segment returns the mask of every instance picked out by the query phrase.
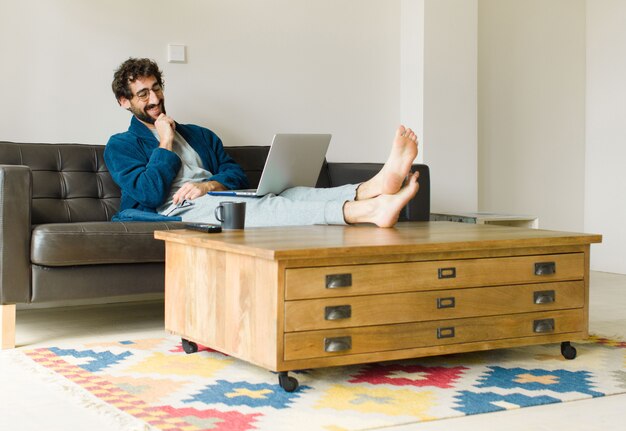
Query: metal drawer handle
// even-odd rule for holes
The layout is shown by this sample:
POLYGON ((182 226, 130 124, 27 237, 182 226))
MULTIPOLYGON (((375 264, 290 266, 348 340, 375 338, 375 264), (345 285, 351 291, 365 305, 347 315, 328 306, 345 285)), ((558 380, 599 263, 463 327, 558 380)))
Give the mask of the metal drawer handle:
POLYGON ((555 328, 555 323, 554 319, 543 319, 539 320, 535 320, 533 323, 533 331, 536 333, 549 333, 554 332, 555 328))
POLYGON ((345 274, 332 274, 326 275, 326 282, 325 287, 329 289, 335 288, 348 287, 352 286, 352 277, 350 273, 345 274))
POLYGON ((454 338, 455 336, 455 328, 453 327, 442 327, 437 329, 437 339, 454 338))
POLYGON ((455 308, 455 297, 447 297, 445 298, 437 298, 437 309, 455 308))
POLYGON ((347 336, 343 337, 324 338, 324 348, 325 352, 340 352, 350 350, 352 346, 351 336, 347 336))
POLYGON ((535 272, 534 270, 535 275, 539 276, 548 275, 552 275, 556 273, 556 263, 554 262, 537 262, 539 263, 535 263, 535 272))
POLYGON ((555 291, 553 290, 549 290, 545 291, 538 291, 534 292, 534 303, 537 304, 547 304, 554 303, 555 301, 555 291))
POLYGON ((337 320, 346 319, 351 317, 351 305, 343 305, 339 306, 326 306, 324 315, 326 320, 337 320))
POLYGON ((452 267, 448 268, 439 268, 438 271, 438 279, 456 278, 456 269, 455 267, 452 267))

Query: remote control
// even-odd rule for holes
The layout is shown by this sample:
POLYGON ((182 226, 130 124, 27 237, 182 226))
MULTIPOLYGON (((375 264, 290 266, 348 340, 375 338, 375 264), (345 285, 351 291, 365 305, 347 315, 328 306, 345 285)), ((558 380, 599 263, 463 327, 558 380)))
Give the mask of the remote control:
POLYGON ((222 230, 221 226, 213 224, 203 223, 185 223, 185 227, 188 229, 195 230, 207 233, 218 233, 222 231, 222 230))

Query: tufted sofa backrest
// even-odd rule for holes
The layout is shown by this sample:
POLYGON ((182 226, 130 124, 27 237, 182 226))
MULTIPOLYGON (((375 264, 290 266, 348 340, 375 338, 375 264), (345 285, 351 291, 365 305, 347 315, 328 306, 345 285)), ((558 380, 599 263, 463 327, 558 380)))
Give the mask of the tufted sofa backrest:
MULTIPOLYGON (((121 191, 112 179, 103 159, 104 145, 70 144, 18 143, 0 141, 0 165, 21 165, 28 166, 32 173, 32 224, 80 222, 95 221, 108 221, 119 209, 121 191)), ((257 187, 270 146, 241 146, 239 147, 226 147, 225 149, 241 166, 248 177, 251 187, 257 187)), ((325 178, 325 168, 319 178, 325 178)), ((327 181, 320 181, 325 186, 327 181)))
POLYGON ((97 221, 108 221, 118 211, 120 199, 120 190, 111 177, 103 160, 104 145, 64 144, 13 143, 0 141, 0 164, 28 166, 32 173, 32 201, 31 224, 97 221))
MULTIPOLYGON (((30 168, 32 175, 32 199, 31 224, 86 222, 95 221, 109 221, 119 208, 121 192, 113 180, 105 164, 103 157, 104 145, 69 144, 16 143, 0 141, 0 165, 23 165, 30 168)), ((324 162, 316 187, 326 187, 364 181, 381 167, 374 164, 355 163, 351 164, 331 163, 324 162)), ((232 146, 224 148, 242 168, 249 179, 250 187, 257 187, 270 147, 266 146, 232 146)), ((400 219, 428 220, 430 204, 428 167, 420 164, 420 193, 407 207, 400 219)))
MULTIPOLYGON (((103 159, 104 145, 70 144, 20 143, 0 141, 0 165, 21 165, 28 166, 32 173, 32 224, 80 222, 95 221, 108 221, 119 209, 121 191, 112 179, 103 159)), ((270 146, 242 146, 225 148, 235 161, 239 163, 248 177, 252 188, 257 186, 270 146)))

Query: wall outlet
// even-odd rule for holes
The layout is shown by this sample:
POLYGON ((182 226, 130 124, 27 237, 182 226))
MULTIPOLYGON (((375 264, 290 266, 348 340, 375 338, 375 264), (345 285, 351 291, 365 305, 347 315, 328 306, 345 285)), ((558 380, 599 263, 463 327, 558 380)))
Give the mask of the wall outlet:
POLYGON ((186 46, 177 44, 168 44, 168 63, 186 63, 186 46))

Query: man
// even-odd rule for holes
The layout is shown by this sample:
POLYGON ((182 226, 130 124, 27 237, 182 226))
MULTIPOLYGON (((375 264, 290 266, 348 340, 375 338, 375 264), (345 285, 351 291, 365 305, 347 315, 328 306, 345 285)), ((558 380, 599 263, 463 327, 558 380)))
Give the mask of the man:
MULTIPOLYGON (((107 144, 104 155, 110 173, 122 190, 121 207, 116 219, 123 219, 129 214, 144 214, 146 219, 163 216, 176 216, 183 220, 215 223, 214 210, 223 198, 207 195, 208 191, 246 188, 248 184, 244 172, 224 150, 221 140, 210 130, 198 126, 179 124, 165 113, 162 73, 154 61, 130 58, 121 65, 115 73, 112 88, 118 103, 133 114, 128 131, 112 136, 107 144)), ((232 198, 228 200, 246 202, 246 227, 325 224, 373 223, 381 227, 391 227, 396 223, 401 210, 418 191, 417 173, 410 174, 411 165, 417 154, 417 137, 413 131, 400 126, 396 133, 389 158, 379 173, 364 183, 324 189, 298 187, 286 190, 279 195, 268 195, 260 199, 232 198), (407 186, 401 187, 408 174, 407 186)))

